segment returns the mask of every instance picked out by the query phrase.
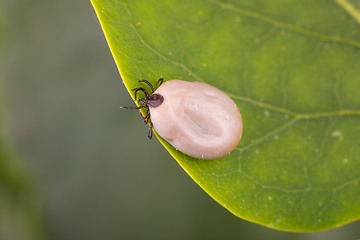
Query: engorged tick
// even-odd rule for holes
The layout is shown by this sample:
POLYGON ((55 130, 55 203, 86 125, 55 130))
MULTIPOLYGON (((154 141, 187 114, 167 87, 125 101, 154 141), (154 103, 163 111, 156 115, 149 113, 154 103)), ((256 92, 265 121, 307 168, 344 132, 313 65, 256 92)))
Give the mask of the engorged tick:
POLYGON ((152 136, 152 127, 165 140, 178 150, 192 157, 203 159, 214 159, 223 157, 230 153, 238 144, 241 138, 243 129, 242 119, 238 108, 232 99, 222 91, 214 87, 204 83, 198 82, 190 82, 179 80, 170 80, 164 83, 160 78, 156 85, 158 87, 155 92, 152 85, 147 80, 138 80, 147 84, 151 90, 151 95, 142 87, 133 89, 136 101, 137 92, 142 91, 146 96, 138 101, 142 106, 136 107, 120 107, 127 109, 136 109, 147 108, 145 116, 140 115, 144 120, 145 124, 150 123, 150 127, 148 135, 150 140, 152 136))

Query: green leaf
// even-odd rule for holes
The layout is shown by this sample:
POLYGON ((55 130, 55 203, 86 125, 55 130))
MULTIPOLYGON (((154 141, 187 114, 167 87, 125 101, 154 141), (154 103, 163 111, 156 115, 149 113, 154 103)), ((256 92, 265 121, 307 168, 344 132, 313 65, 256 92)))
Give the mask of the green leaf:
POLYGON ((191 177, 199 185, 212 197, 236 216, 279 230, 308 232, 330 229, 360 218, 360 150, 359 146, 360 128, 360 19, 360 6, 345 0, 330 1, 326 0, 306 0, 302 1, 284 0, 275 1, 259 0, 182 0, 131 1, 119 0, 92 0, 95 9, 124 82, 133 98, 131 89, 140 86, 136 79, 147 79, 154 83, 162 76, 165 80, 176 79, 205 82, 222 90, 232 97, 240 109, 244 123, 243 137, 236 150, 224 158, 215 160, 198 160, 185 155, 160 138, 163 145, 191 177))

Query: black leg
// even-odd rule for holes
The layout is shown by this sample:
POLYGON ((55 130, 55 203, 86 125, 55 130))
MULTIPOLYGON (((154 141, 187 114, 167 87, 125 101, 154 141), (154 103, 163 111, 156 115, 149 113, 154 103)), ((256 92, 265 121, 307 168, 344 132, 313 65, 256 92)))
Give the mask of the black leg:
POLYGON ((148 111, 144 120, 145 120, 144 123, 147 124, 149 123, 150 117, 150 111, 148 111))
POLYGON ((142 91, 145 95, 147 99, 149 96, 149 94, 144 88, 140 87, 139 88, 131 89, 134 91, 135 101, 137 98, 137 92, 140 91, 142 91))
POLYGON ((148 122, 149 117, 150 119, 150 111, 148 107, 147 109, 144 117, 141 113, 140 111, 141 118, 145 121, 144 122, 146 125, 148 122))
POLYGON ((130 107, 120 106, 120 108, 125 109, 138 109, 136 110, 141 109, 147 107, 145 104, 144 106, 134 107, 130 107))
POLYGON ((150 120, 150 126, 148 134, 148 138, 151 139, 153 134, 152 127, 153 129, 153 124, 150 120))
POLYGON ((156 86, 158 87, 163 83, 164 79, 162 78, 161 78, 157 81, 156 86))
POLYGON ((145 82, 151 89, 153 94, 154 90, 153 85, 149 82, 146 80, 138 80, 138 82, 145 82))

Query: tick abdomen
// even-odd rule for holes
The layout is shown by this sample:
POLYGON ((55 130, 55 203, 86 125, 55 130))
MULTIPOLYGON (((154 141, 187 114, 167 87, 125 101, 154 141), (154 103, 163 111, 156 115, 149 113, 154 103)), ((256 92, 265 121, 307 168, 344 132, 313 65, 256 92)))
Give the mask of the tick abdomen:
POLYGON ((151 119, 155 129, 158 134, 179 150, 191 156, 206 159, 212 159, 224 156, 231 152, 237 145, 240 140, 242 133, 242 121, 240 113, 236 105, 230 97, 218 89, 207 84, 196 82, 189 82, 177 80, 170 80, 159 87, 155 92, 163 96, 164 100, 161 105, 155 108, 150 108, 151 119))

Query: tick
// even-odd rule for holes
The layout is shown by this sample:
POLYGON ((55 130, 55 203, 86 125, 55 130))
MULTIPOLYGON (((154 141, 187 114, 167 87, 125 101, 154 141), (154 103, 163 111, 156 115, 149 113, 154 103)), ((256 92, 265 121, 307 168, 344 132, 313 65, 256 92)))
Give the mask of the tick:
POLYGON ((136 101, 138 91, 144 92, 145 97, 138 101, 141 106, 137 107, 120 107, 127 109, 139 109, 146 108, 145 116, 141 115, 145 124, 150 124, 148 136, 151 140, 153 128, 164 139, 178 150, 192 157, 203 159, 215 159, 225 156, 235 149, 241 139, 243 128, 242 118, 238 107, 230 97, 220 90, 210 85, 199 82, 191 82, 179 80, 170 80, 163 83, 163 79, 159 79, 156 85, 157 88, 155 92, 153 85, 146 80, 137 80, 146 84, 151 88, 151 93, 141 87, 133 89, 136 101))

